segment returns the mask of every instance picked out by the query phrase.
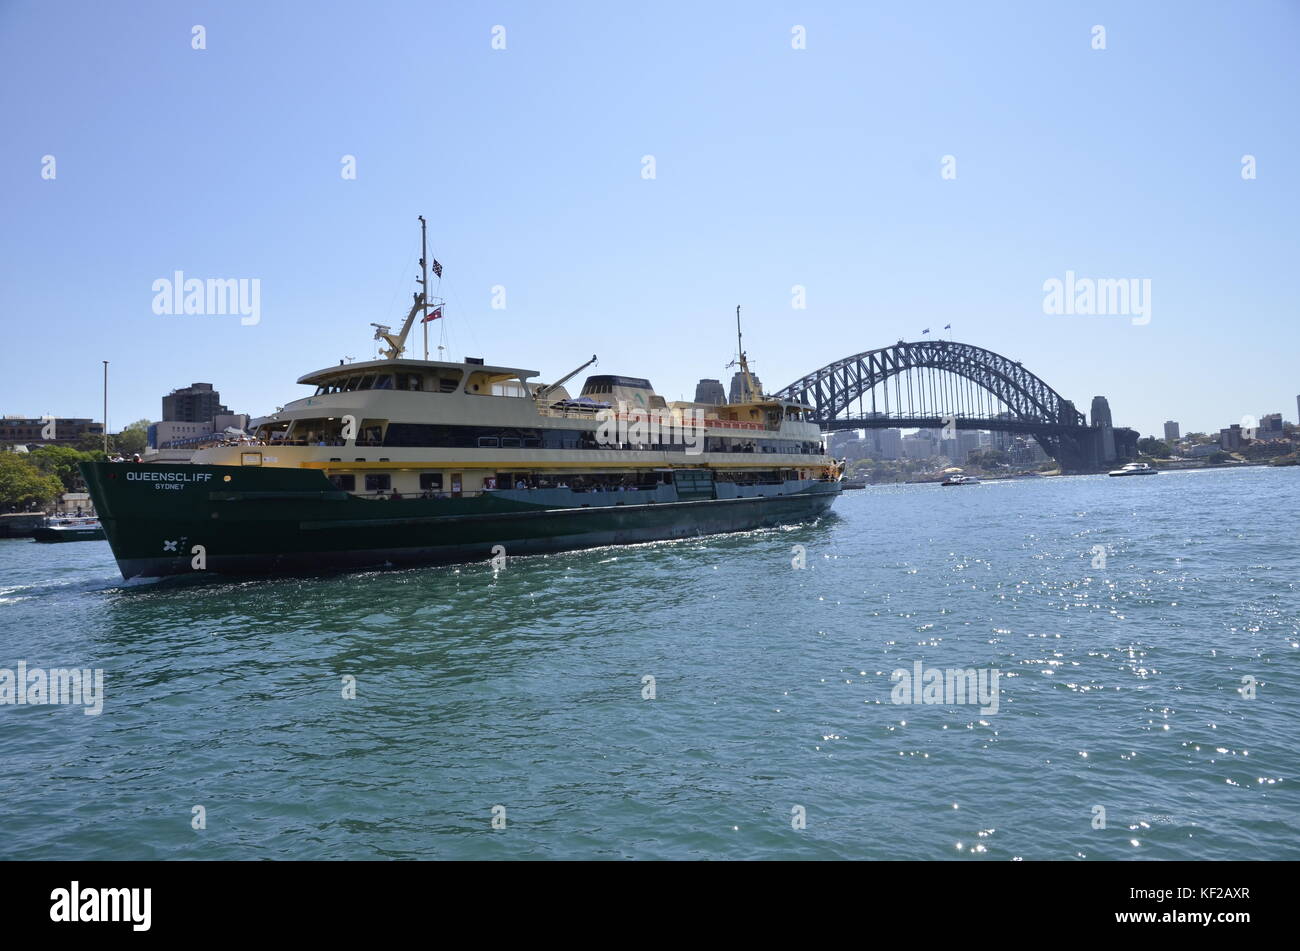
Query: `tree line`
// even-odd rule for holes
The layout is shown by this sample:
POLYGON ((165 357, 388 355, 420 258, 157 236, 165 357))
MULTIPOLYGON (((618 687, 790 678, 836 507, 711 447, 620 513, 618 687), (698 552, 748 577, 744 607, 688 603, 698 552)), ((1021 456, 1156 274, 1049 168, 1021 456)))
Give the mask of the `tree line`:
MULTIPOLYGON (((41 511, 53 504, 63 493, 86 491, 78 467, 81 462, 105 460, 102 437, 85 436, 75 446, 57 445, 42 445, 28 451, 25 446, 0 446, 0 512, 41 511)), ((148 420, 139 420, 126 427, 118 434, 109 436, 109 452, 129 457, 146 449, 148 420)))

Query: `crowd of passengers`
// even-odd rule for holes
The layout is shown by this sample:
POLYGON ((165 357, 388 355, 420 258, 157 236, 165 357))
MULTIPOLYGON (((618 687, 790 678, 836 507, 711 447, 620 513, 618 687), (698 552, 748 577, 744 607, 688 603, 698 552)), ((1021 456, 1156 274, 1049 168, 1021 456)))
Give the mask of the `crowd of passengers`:
MULTIPOLYGON (((490 492, 504 489, 525 490, 565 489, 580 493, 624 493, 655 490, 660 484, 669 484, 667 478, 661 482, 658 478, 594 474, 571 478, 524 475, 485 478, 482 491, 490 492)), ((405 494, 396 489, 381 489, 365 494, 371 498, 384 500, 421 499, 444 499, 459 495, 476 495, 476 492, 452 493, 437 489, 426 489, 417 493, 405 494)), ((783 480, 773 473, 717 473, 716 481, 741 485, 765 485, 778 484, 783 480)), ((822 476, 823 481, 830 477, 822 476)))

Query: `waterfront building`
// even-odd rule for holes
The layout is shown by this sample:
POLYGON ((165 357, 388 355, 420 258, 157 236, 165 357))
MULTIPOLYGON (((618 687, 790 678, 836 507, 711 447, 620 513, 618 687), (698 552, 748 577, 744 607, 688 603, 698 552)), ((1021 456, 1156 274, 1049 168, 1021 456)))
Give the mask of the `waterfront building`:
POLYGON ((91 437, 102 439, 104 431, 103 423, 84 418, 35 418, 11 415, 0 418, 0 444, 45 444, 74 446, 84 438, 91 437), (45 435, 51 422, 55 425, 51 436, 45 435))
POLYGON ((845 456, 845 449, 850 445, 859 442, 860 432, 855 430, 832 432, 827 441, 828 453, 835 458, 841 458, 845 456))
POLYGON ((1180 437, 1180 430, 1179 423, 1175 421, 1166 421, 1164 424, 1164 440, 1169 443, 1176 442, 1180 437))
POLYGON ((901 430, 896 428, 873 430, 876 441, 876 450, 880 459, 887 460, 898 460, 902 455, 902 437, 901 430))

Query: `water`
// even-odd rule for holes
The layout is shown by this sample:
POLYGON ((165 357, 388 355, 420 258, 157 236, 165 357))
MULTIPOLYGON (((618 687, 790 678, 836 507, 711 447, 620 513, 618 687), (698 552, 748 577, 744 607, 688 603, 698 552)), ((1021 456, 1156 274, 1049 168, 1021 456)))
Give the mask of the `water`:
POLYGON ((52 545, 0 540, 0 667, 104 667, 106 700, 100 717, 67 706, 0 706, 0 822, 8 858, 748 858, 1009 859, 1300 858, 1295 725, 1300 708, 1300 556, 1295 535, 1300 469, 1168 473, 1147 479, 1051 478, 956 488, 899 485, 846 493, 823 523, 691 541, 516 559, 497 575, 485 564, 290 580, 123 585, 104 542, 52 545), (998 668, 1001 706, 892 704, 890 673, 920 660, 928 667, 998 668), (793 545, 806 546, 807 569, 792 569, 793 545), (343 676, 355 676, 357 699, 342 699, 343 676), (506 830, 492 829, 493 806, 505 807, 506 830), (206 829, 192 829, 193 806, 206 808, 206 829), (1092 568, 1095 545, 1107 546, 1106 568, 1092 568), (1247 674, 1258 682, 1254 700, 1239 693, 1247 674), (644 676, 654 676, 655 700, 642 699, 644 676), (1105 807, 1106 828, 1094 828, 1094 806, 1105 807), (800 806, 807 828, 791 826, 800 806))

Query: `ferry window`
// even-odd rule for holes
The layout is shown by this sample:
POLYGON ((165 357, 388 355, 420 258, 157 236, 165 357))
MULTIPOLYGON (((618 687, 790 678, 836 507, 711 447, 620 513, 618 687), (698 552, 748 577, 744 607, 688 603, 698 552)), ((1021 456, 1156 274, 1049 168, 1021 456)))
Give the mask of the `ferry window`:
POLYGON ((413 391, 419 391, 421 388, 421 376, 417 373, 399 374, 399 388, 404 390, 413 391))
POLYGON ((330 476, 330 481, 336 489, 350 492, 355 491, 356 483, 356 479, 355 475, 349 474, 336 475, 330 476))
POLYGON ((478 437, 478 447, 483 448, 494 448, 499 446, 500 442, 498 437, 485 437, 478 437))
POLYGON ((517 437, 502 437, 500 441, 501 448, 517 448, 521 446, 521 439, 517 437))
POLYGON ((372 492, 389 491, 391 488, 391 475, 387 474, 365 474, 365 491, 372 492))
POLYGON ((439 378, 438 383, 438 391, 441 393, 450 393, 456 391, 458 384, 458 379, 439 378))
POLYGON ((421 473, 419 477, 419 483, 421 491, 441 491, 442 487, 442 473, 421 473))
POLYGON ((356 390, 359 381, 359 377, 350 377, 342 384, 341 391, 344 392, 351 392, 356 390))
POLYGON ((366 375, 361 378, 357 388, 360 390, 367 390, 372 388, 374 383, 375 377, 372 375, 366 375))
POLYGON ((373 389, 393 389, 393 376, 387 374, 376 376, 373 389))

